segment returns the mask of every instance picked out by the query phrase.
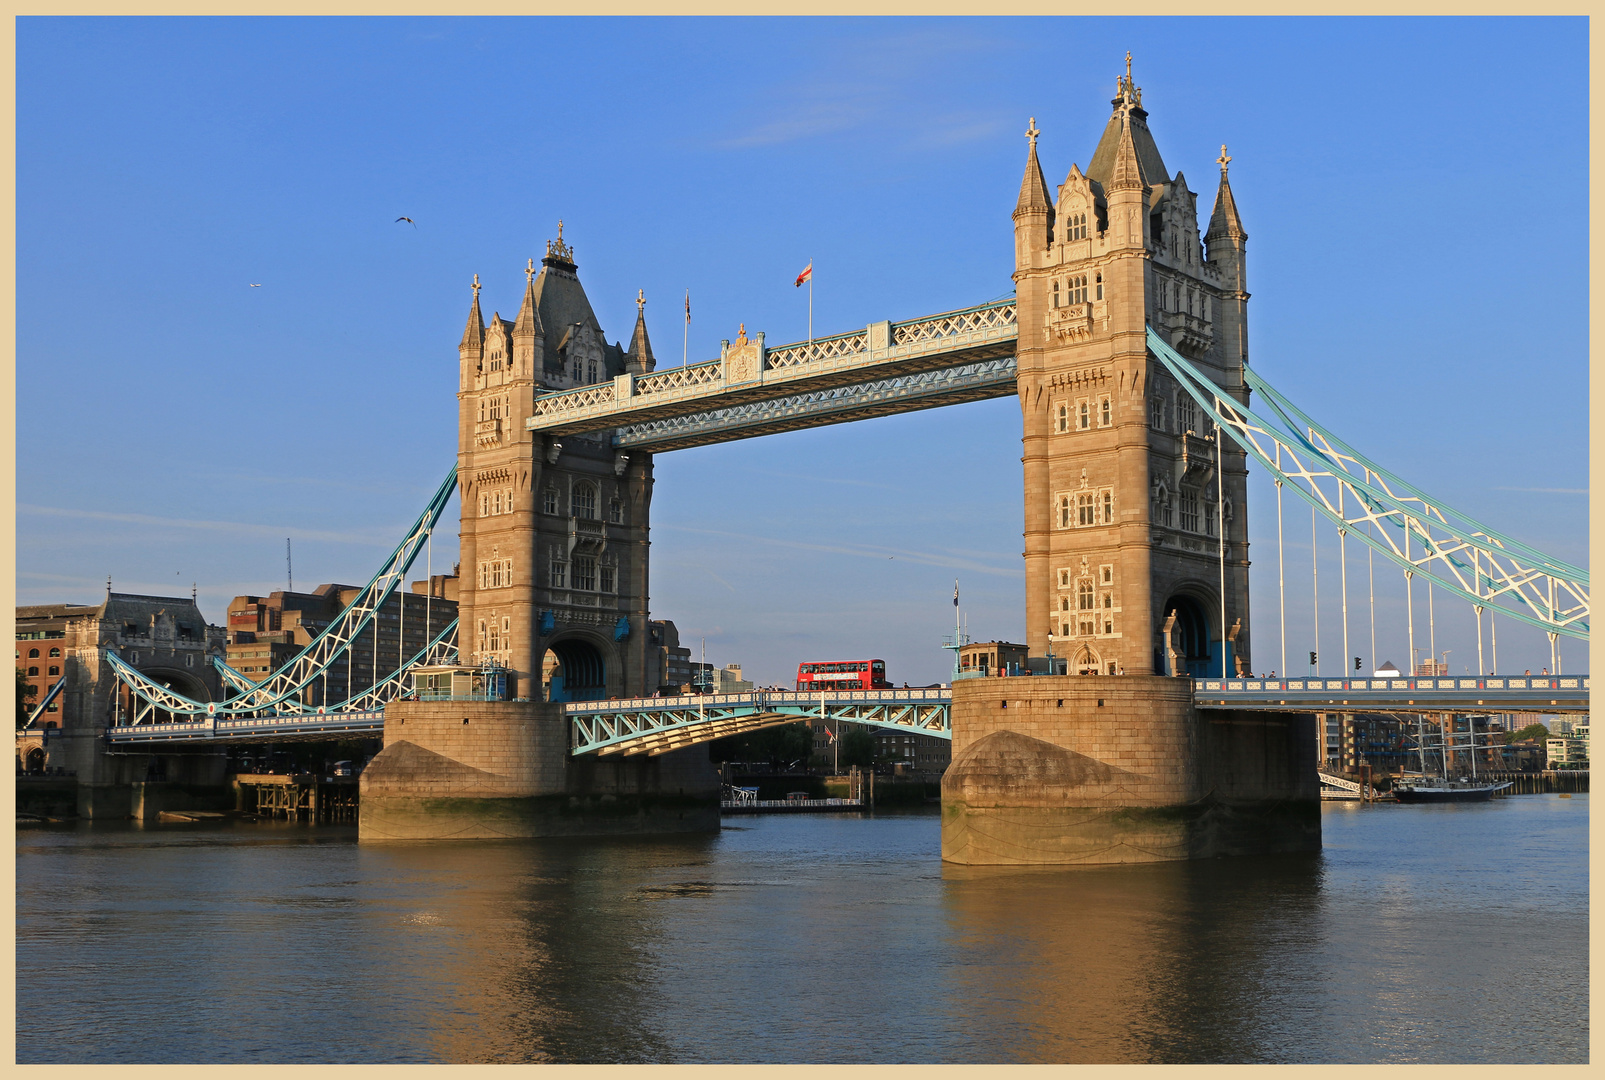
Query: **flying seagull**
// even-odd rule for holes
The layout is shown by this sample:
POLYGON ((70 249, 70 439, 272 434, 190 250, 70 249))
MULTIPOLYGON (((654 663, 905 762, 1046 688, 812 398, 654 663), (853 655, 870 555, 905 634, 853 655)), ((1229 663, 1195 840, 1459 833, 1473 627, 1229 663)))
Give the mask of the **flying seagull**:
POLYGON ((404 221, 416 228, 415 224, 411 218, 406 216, 401 216, 394 220, 398 223, 404 221))
POLYGON ((255 288, 262 287, 261 283, 249 283, 249 287, 255 288))

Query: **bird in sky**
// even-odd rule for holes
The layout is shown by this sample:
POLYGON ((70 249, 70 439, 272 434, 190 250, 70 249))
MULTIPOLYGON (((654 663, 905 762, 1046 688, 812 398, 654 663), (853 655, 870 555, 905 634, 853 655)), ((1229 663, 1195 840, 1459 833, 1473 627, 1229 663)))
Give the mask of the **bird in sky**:
POLYGON ((257 288, 262 287, 261 283, 250 283, 248 287, 257 288))
POLYGON ((415 224, 411 218, 406 216, 401 216, 396 219, 396 223, 404 221, 416 228, 415 224))

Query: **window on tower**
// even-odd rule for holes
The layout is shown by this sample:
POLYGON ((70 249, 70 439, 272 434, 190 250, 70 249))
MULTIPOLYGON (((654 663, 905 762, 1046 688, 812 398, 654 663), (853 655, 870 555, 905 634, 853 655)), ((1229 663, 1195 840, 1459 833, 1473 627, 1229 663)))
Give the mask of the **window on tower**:
POLYGON ((1052 307, 1057 309, 1060 305, 1060 284, 1058 280, 1054 280, 1052 284, 1052 307))
POLYGON ((1084 430, 1090 429, 1091 425, 1091 409, 1090 404, 1084 400, 1078 403, 1079 417, 1079 429, 1084 430))
POLYGON ((1060 403, 1057 407, 1057 431, 1066 433, 1069 429, 1069 406, 1064 403, 1060 403))
POLYGON ((1186 391, 1178 391, 1176 397, 1175 413, 1177 433, 1183 433, 1194 432, 1197 427, 1197 416, 1196 403, 1186 391))
POLYGON ((596 520, 597 498, 596 488, 588 483, 581 483, 575 487, 573 494, 573 512, 575 517, 591 520, 596 520))
POLYGON ((1196 533, 1200 531, 1200 501, 1198 491, 1191 489, 1183 488, 1180 499, 1180 526, 1182 530, 1196 533))
POLYGON ((573 588, 586 591, 594 591, 596 587, 596 561, 594 557, 581 555, 576 555, 574 559, 573 582, 573 588))
POLYGON ((1095 276, 1095 297, 1098 301, 1104 299, 1104 292, 1103 279, 1100 271, 1095 276))
POLYGON ((1111 425, 1112 421, 1112 402, 1110 397, 1104 396, 1100 402, 1100 426, 1106 427, 1111 425))
POLYGON ((1087 526, 1096 524, 1094 494, 1090 492, 1084 492, 1077 495, 1078 525, 1087 526))
POLYGON ((622 505, 619 499, 615 497, 610 500, 609 507, 609 522, 616 524, 621 524, 623 516, 622 511, 622 505))
POLYGON ((1087 213, 1069 214, 1065 238, 1067 241, 1086 239, 1088 234, 1087 213))
POLYGON ((1102 495, 1102 524, 1112 524, 1113 520, 1112 505, 1112 492, 1105 490, 1102 495))
POLYGON ((1093 587, 1090 580, 1083 579, 1078 585, 1078 610, 1089 611, 1093 610, 1093 587))
POLYGON ((543 492, 542 501, 542 508, 544 513, 554 515, 558 514, 558 495, 555 488, 549 487, 543 492))
POLYGON ((1067 495, 1061 495, 1059 500, 1060 522, 1060 528, 1069 528, 1071 525, 1071 512, 1070 497, 1067 495))

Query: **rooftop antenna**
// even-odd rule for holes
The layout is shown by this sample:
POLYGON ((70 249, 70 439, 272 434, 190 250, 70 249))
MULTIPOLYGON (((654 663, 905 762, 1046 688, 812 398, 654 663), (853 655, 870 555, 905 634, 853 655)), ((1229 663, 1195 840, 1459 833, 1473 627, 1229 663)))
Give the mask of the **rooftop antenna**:
POLYGON ((111 597, 112 591, 112 576, 109 574, 106 580, 107 595, 108 601, 111 597))
POLYGON ((293 592, 293 567, 291 555, 291 538, 287 537, 286 542, 287 589, 288 592, 293 592))

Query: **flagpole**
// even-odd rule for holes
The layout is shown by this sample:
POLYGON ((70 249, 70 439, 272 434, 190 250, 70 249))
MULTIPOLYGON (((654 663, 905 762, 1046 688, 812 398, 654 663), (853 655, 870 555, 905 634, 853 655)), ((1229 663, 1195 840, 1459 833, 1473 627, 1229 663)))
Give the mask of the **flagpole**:
POLYGON ((813 340, 812 325, 813 292, 812 275, 812 261, 810 256, 809 267, 809 282, 810 295, 808 320, 809 340, 810 348, 813 340))
POLYGON ((689 290, 687 289, 686 294, 683 345, 682 367, 686 366, 688 359, 688 337, 690 317, 689 298, 689 290))

